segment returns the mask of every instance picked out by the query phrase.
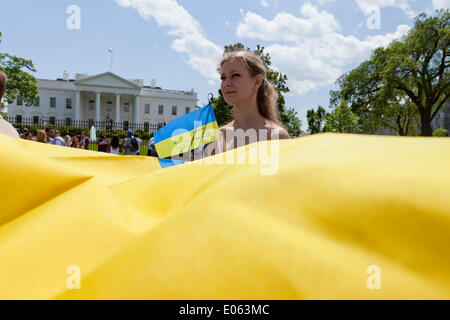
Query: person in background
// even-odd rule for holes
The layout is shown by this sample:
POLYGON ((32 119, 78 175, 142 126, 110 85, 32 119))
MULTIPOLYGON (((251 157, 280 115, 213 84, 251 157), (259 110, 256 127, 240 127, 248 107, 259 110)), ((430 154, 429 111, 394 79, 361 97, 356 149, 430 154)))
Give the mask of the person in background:
POLYGON ((46 138, 47 136, 47 142, 51 144, 54 144, 54 132, 53 128, 49 127, 45 128, 46 138))
POLYGON ((29 133, 29 129, 27 128, 23 128, 23 133, 20 134, 20 138, 25 139, 26 139, 27 133, 29 133))
MULTIPOLYGON (((8 135, 9 136, 15 138, 20 138, 20 136, 16 129, 8 122, 2 118, 1 114, 0 117, 0 134, 8 135)), ((6 76, 1 70, 0 72, 0 101, 1 101, 6 90, 6 86, 7 80, 6 76)))
POLYGON ((33 137, 31 133, 31 132, 28 131, 24 133, 24 135, 23 139, 33 141, 33 137))
POLYGON ((54 133, 54 144, 60 146, 66 146, 66 143, 64 139, 60 136, 60 132, 59 130, 55 130, 54 133))
POLYGON ((128 130, 128 136, 124 141, 122 145, 125 151, 124 150, 124 155, 136 155, 139 150, 137 146, 136 149, 135 149, 133 145, 138 146, 138 143, 136 139, 134 138, 133 133, 131 130, 128 130))
POLYGON ((120 143, 119 137, 118 135, 114 135, 111 142, 108 146, 107 153, 115 154, 116 155, 120 155, 122 151, 122 146, 120 143))
POLYGON ((74 136, 73 138, 71 147, 76 148, 82 148, 81 137, 79 136, 74 136))
POLYGON ((72 145, 72 140, 70 136, 68 135, 67 134, 64 138, 64 140, 66 144, 67 147, 71 147, 72 145))
POLYGON ((45 131, 43 130, 38 130, 37 133, 37 142, 44 143, 49 143, 47 139, 47 136, 45 131))
POLYGON ((104 135, 102 134, 100 134, 98 144, 98 150, 99 152, 103 152, 107 153, 108 152, 108 148, 109 144, 107 140, 106 140, 104 135))
POLYGON ((139 137, 137 133, 135 133, 134 136, 136 139, 138 143, 139 147, 138 151, 137 151, 136 155, 139 155, 140 153, 140 147, 142 143, 142 141, 139 137))
POLYGON ((158 156, 154 142, 154 137, 151 137, 148 144, 148 151, 147 156, 155 157, 159 157, 158 156))
POLYGON ((90 139, 86 136, 86 132, 84 131, 82 131, 81 134, 81 140, 80 140, 82 148, 87 150, 89 149, 89 145, 90 139))

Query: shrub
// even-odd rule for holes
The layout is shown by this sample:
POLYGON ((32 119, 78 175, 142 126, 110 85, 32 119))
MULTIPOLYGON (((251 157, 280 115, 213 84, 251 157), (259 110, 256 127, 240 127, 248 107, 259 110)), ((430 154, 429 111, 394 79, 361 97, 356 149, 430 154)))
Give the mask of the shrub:
POLYGON ((433 133, 433 136, 436 137, 447 137, 448 135, 448 133, 446 129, 442 128, 440 128, 436 129, 433 133))

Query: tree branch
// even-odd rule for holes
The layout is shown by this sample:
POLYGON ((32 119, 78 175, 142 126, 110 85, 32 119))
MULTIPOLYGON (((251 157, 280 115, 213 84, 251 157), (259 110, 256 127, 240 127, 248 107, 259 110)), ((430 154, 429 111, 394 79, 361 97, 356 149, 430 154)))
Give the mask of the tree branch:
POLYGON ((444 104, 446 102, 447 102, 450 96, 450 94, 447 94, 444 98, 439 104, 435 111, 433 113, 430 119, 431 120, 433 120, 436 115, 440 109, 444 104))

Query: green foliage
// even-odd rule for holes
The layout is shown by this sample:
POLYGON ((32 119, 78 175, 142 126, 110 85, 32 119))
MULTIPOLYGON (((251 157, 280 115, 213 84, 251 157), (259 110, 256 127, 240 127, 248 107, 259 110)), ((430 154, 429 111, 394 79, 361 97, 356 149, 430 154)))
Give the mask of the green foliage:
POLYGON ((286 129, 291 137, 297 137, 301 134, 303 133, 301 129, 302 124, 301 120, 297 117, 297 111, 293 108, 289 108, 286 113, 287 115, 287 123, 284 123, 286 129))
POLYGON ((436 137, 448 137, 448 131, 446 129, 442 128, 438 128, 433 132, 433 136, 436 137))
MULTIPOLYGON (((36 78, 27 72, 36 72, 33 65, 32 61, 14 56, 6 53, 0 53, 0 70, 6 74, 7 78, 7 84, 4 99, 7 103, 11 103, 15 100, 17 95, 23 96, 26 105, 30 105, 34 103, 38 93, 36 78)), ((0 111, 2 111, 5 106, 0 100, 0 111)), ((0 33, 0 39, 1 37, 1 31, 0 33)))
POLYGON ((348 101, 352 110, 360 119, 361 129, 367 133, 374 133, 381 127, 392 129, 392 124, 396 124, 395 129, 400 135, 410 131, 416 116, 420 119, 420 134, 424 136, 431 136, 431 122, 450 96, 450 13, 448 9, 436 11, 435 17, 428 17, 422 13, 416 18, 415 25, 403 39, 393 42, 386 48, 379 48, 374 51, 370 59, 361 63, 359 67, 340 77, 337 82, 340 88, 331 92, 330 105, 335 108, 344 99, 348 101), (405 97, 410 101, 405 104, 396 102, 405 101, 405 97))
MULTIPOLYGON (((267 80, 273 84, 278 94, 278 99, 277 104, 280 115, 281 122, 286 128, 288 132, 291 136, 298 136, 301 132, 301 121, 298 119, 297 114, 294 110, 290 111, 286 110, 285 101, 283 94, 290 91, 287 85, 287 77, 286 75, 272 69, 270 55, 264 51, 264 47, 257 45, 256 49, 252 51, 259 56, 260 56, 266 68, 266 73, 267 80)), ((225 125, 233 120, 233 112, 232 107, 227 104, 224 99, 221 90, 218 90, 218 98, 213 98, 213 107, 219 126, 225 125)), ((251 51, 251 49, 240 43, 235 43, 237 44, 229 45, 224 47, 224 53, 239 50, 246 50, 251 51)))
POLYGON ((217 98, 213 98, 212 105, 216 119, 217 122, 219 126, 222 126, 232 121, 234 116, 233 114, 233 110, 232 106, 228 105, 225 101, 221 90, 218 91, 219 95, 217 98))
POLYGON ((378 120, 383 127, 388 129, 392 133, 402 136, 413 135, 418 135, 414 126, 418 119, 417 109, 408 96, 405 96, 400 93, 397 94, 392 97, 394 98, 387 100, 387 105, 383 108, 383 112, 379 115, 375 115, 378 120))
POLYGON ((326 118, 327 113, 325 109, 323 107, 319 106, 318 107, 317 112, 313 109, 307 111, 307 113, 308 131, 312 134, 320 133, 321 132, 325 132, 326 118))
POLYGON ((329 132, 350 133, 359 133, 360 131, 358 124, 359 117, 353 113, 351 109, 345 100, 342 100, 340 105, 331 112, 326 115, 326 120, 325 131, 329 132))

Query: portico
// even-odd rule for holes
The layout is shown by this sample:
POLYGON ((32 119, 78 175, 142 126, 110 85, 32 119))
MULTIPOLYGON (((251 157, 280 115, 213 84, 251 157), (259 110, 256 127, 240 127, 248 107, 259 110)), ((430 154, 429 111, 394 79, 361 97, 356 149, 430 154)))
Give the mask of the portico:
POLYGON ((110 72, 107 72, 102 74, 90 77, 83 78, 80 76, 74 83, 76 90, 74 109, 75 120, 86 119, 91 119, 97 122, 111 119, 117 122, 123 121, 138 122, 139 118, 139 98, 142 88, 139 84, 120 77, 110 72))

